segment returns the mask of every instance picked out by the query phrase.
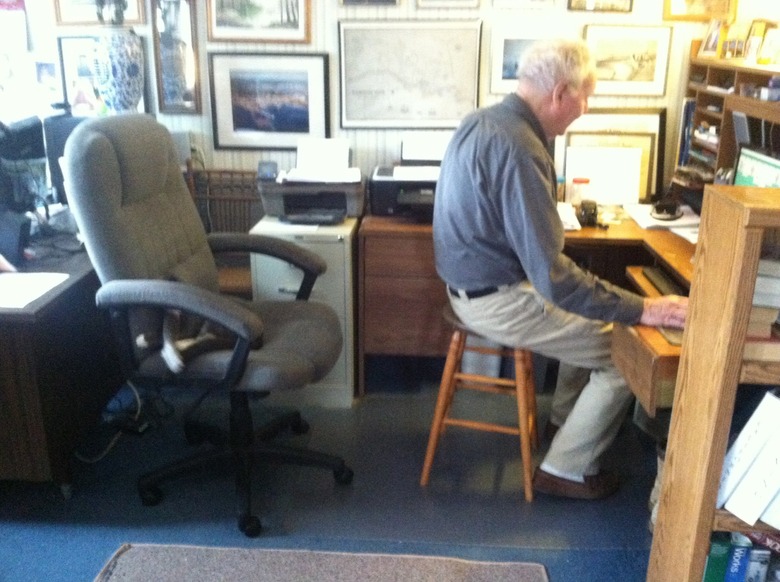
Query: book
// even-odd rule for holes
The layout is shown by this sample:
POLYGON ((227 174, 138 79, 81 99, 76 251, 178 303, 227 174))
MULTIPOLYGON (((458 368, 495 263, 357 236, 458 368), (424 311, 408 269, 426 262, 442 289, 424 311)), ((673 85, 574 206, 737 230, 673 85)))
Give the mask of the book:
POLYGON ((745 576, 745 582, 766 582, 768 573, 771 554, 769 549, 752 547, 750 551, 748 564, 745 576))
POLYGON ((780 490, 780 429, 773 428, 769 437, 765 442, 754 459, 725 503, 724 508, 746 523, 752 526, 757 522, 780 490))
POLYGON ((780 530, 780 490, 772 500, 768 506, 761 515, 760 519, 767 524, 779 530, 780 530))
POLYGON ((769 294, 775 294, 780 296, 780 277, 772 275, 759 273, 756 278, 755 291, 757 292, 769 294))
POLYGON ((780 278, 780 259, 767 256, 765 256, 759 259, 758 270, 758 274, 761 275, 780 278))
POLYGON ((743 353, 743 359, 753 361, 780 361, 780 338, 770 333, 770 337, 746 337, 743 353))
POLYGON ((729 538, 721 532, 712 535, 710 547, 706 561, 702 582, 723 582, 725 578, 727 568, 729 551, 731 546, 729 538))
POLYGON ((728 554, 726 571, 723 580, 726 582, 745 582, 752 546, 750 540, 741 534, 735 532, 731 534, 731 541, 728 554))
POLYGON ((716 504, 717 508, 722 508, 754 461, 774 430, 780 415, 780 398, 769 390, 764 396, 727 452, 724 461, 716 504))
POLYGON ((753 305, 749 315, 749 320, 752 322, 775 323, 780 315, 780 308, 759 306, 753 305))
POLYGON ((755 531, 750 531, 745 534, 754 544, 758 544, 769 549, 773 552, 780 555, 780 533, 759 532, 755 531))

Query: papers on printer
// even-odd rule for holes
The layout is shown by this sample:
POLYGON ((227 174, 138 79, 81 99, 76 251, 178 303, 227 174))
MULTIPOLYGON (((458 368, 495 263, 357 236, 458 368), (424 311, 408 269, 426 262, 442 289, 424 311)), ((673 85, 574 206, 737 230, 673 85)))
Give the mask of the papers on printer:
POLYGON ((345 138, 302 138, 298 141, 296 167, 286 172, 280 172, 277 181, 282 182, 356 183, 363 181, 360 169, 356 167, 349 167, 349 141, 345 138))

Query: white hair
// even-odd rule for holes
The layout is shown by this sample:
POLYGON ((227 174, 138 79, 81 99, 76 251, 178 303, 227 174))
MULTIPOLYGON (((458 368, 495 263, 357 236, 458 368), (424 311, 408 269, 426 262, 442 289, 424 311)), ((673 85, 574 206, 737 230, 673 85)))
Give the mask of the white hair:
POLYGON ((578 90, 587 82, 595 82, 595 67, 588 47, 583 40, 557 39, 538 41, 530 46, 521 56, 518 66, 518 79, 532 85, 545 92, 551 92, 557 84, 563 82, 573 90, 578 90))

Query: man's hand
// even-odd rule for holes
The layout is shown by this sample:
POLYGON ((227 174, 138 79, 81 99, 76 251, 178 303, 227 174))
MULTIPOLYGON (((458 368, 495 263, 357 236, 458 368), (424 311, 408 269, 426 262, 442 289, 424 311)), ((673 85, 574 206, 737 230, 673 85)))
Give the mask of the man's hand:
POLYGON ((659 327, 660 326, 678 328, 683 328, 687 314, 688 302, 688 298, 674 295, 644 299, 644 308, 639 323, 643 325, 659 327))

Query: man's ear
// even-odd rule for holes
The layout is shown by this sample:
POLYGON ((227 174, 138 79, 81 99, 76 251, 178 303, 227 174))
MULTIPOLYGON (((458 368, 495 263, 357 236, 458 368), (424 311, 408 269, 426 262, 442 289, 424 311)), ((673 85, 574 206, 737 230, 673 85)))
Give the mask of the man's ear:
POLYGON ((565 95, 568 90, 568 86, 565 82, 560 82, 555 85, 552 95, 553 97, 553 102, 556 107, 560 105, 565 95))

